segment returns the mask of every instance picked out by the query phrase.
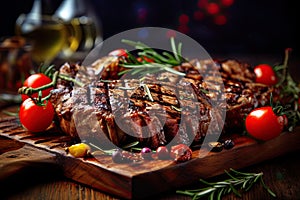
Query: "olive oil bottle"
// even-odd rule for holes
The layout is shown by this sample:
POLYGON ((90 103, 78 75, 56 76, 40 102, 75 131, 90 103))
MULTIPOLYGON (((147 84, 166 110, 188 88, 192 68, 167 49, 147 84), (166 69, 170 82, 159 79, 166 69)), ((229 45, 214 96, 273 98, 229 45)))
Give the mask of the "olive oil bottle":
MULTIPOLYGON (((31 47, 31 54, 33 59, 37 65, 43 64, 49 64, 59 53, 63 48, 68 35, 66 28, 62 22, 49 16, 44 16, 41 18, 36 18, 32 17, 24 16, 24 21, 16 26, 16 34, 26 38, 27 42, 29 42, 31 47)), ((21 17, 18 19, 22 21, 21 17)))
POLYGON ((56 57, 60 52, 65 45, 69 33, 62 20, 57 17, 50 15, 43 14, 42 9, 42 0, 35 0, 32 8, 30 12, 26 14, 22 14, 17 18, 16 22, 15 31, 16 35, 21 36, 26 39, 26 41, 30 47, 31 51, 32 58, 34 62, 37 66, 42 64, 49 65, 56 57))
POLYGON ((99 18, 96 16, 94 11, 89 1, 87 0, 63 0, 61 4, 53 15, 59 18, 64 22, 66 28, 69 33, 68 35, 67 42, 59 55, 60 59, 69 59, 74 60, 83 59, 93 48, 95 46, 102 41, 101 23, 99 18))

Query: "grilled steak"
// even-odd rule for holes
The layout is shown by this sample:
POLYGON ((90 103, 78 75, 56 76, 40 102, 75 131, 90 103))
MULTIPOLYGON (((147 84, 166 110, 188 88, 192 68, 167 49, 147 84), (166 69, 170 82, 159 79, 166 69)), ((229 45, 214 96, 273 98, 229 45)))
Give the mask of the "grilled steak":
POLYGON ((91 140, 95 141, 104 148, 109 148, 111 144, 119 146, 137 140, 144 146, 155 148, 162 144, 177 143, 189 144, 202 142, 205 136, 220 134, 228 134, 232 132, 241 132, 243 128, 243 119, 253 108, 267 104, 273 89, 254 82, 255 75, 250 65, 233 60, 220 61, 194 60, 173 68, 186 74, 183 78, 170 72, 163 72, 159 74, 150 74, 142 79, 130 77, 119 79, 118 72, 123 69, 118 65, 120 59, 113 57, 103 57, 90 66, 86 67, 76 64, 65 63, 60 69, 60 73, 73 77, 85 83, 85 87, 77 87, 71 82, 58 80, 56 87, 53 91, 51 100, 55 107, 57 120, 63 132, 81 140, 91 140), (220 72, 220 76, 216 76, 216 70, 220 72))

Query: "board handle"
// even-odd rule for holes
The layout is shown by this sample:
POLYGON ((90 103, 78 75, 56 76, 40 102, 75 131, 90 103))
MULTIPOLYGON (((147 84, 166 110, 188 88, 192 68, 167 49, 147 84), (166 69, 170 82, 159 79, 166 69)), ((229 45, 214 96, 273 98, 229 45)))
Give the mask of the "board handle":
POLYGON ((18 173, 27 168, 34 167, 40 168, 44 167, 48 167, 52 165, 57 165, 56 156, 56 154, 44 151, 33 147, 29 145, 24 145, 23 147, 16 150, 9 151, 4 153, 0 155, 0 181, 5 179, 9 177, 14 174, 18 173))

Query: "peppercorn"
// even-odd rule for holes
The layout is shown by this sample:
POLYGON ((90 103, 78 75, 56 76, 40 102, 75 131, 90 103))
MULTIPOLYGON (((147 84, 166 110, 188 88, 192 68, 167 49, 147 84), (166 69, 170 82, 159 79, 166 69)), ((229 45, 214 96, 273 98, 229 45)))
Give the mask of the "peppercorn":
POLYGON ((225 140, 223 144, 225 149, 229 149, 233 148, 235 144, 234 144, 233 140, 229 139, 227 140, 225 140))
POLYGON ((129 156, 129 154, 128 156, 124 150, 124 153, 121 149, 117 149, 115 150, 114 150, 112 154, 112 158, 113 162, 118 163, 127 163, 132 162, 132 161, 129 156))

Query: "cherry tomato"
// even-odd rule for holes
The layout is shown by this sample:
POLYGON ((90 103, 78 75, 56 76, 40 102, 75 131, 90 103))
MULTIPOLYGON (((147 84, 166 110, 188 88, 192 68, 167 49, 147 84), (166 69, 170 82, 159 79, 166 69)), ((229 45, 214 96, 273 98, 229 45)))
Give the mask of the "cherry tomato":
MULTIPOLYGON (((24 81, 23 86, 35 88, 37 88, 47 84, 51 83, 52 81, 49 77, 44 74, 40 73, 36 73, 38 74, 33 74, 31 75, 24 81)), ((42 97, 44 97, 50 94, 50 91, 54 88, 52 87, 49 88, 42 91, 42 97)), ((22 94, 22 100, 24 101, 25 99, 29 98, 29 96, 22 94)), ((32 97, 36 98, 38 97, 38 93, 34 93, 32 96, 32 97)))
POLYGON ((20 121, 24 128, 25 128, 29 131, 34 132, 40 132, 46 130, 51 124, 54 117, 54 109, 52 103, 48 101, 43 102, 47 105, 38 105, 30 98, 29 98, 22 102, 22 103, 20 107, 19 114, 20 121))
POLYGON ((167 147, 163 146, 159 146, 156 150, 156 154, 158 158, 159 159, 163 160, 168 159, 170 158, 169 149, 168 151, 167 147))
POLYGON ((282 116, 278 116, 278 120, 280 124, 282 124, 285 128, 288 124, 288 119, 286 115, 280 115, 282 116))
POLYGON ((145 56, 141 57, 139 57, 138 56, 137 61, 142 62, 146 62, 150 63, 154 62, 154 60, 145 56))
POLYGON ((176 161, 179 162, 184 162, 190 160, 192 157, 192 151, 187 145, 183 144, 177 144, 179 145, 172 146, 170 152, 170 157, 176 161))
POLYGON ((261 65, 257 65, 254 69, 254 71, 256 75, 256 82, 271 86, 271 85, 275 85, 277 82, 277 77, 272 67, 273 66, 271 66, 267 64, 259 64, 261 65))
POLYGON ((146 147, 142 148, 141 152, 141 156, 145 159, 149 160, 152 159, 152 150, 150 148, 146 147))
POLYGON ((250 135, 259 140, 266 141, 274 138, 280 135, 283 130, 284 126, 284 121, 282 116, 277 116, 274 112, 271 106, 267 106, 263 107, 260 107, 255 109, 248 114, 245 121, 246 130, 250 135))
POLYGON ((113 56, 122 57, 120 56, 128 57, 128 55, 125 49, 117 49, 112 51, 107 55, 112 56, 113 56))

